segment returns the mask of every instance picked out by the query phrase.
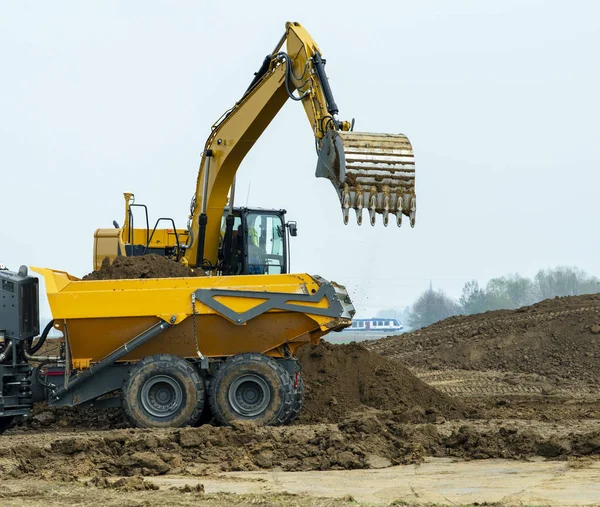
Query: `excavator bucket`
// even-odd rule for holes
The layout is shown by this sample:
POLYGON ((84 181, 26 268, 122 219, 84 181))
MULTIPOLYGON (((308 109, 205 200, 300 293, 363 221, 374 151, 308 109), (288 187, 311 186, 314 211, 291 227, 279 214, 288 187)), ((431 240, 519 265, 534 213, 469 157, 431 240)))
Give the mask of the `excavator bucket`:
POLYGON ((375 225, 377 213, 383 215, 384 226, 388 225, 389 214, 395 215, 397 224, 401 226, 403 214, 409 218, 411 227, 415 225, 416 208, 414 155, 410 141, 403 134, 381 134, 333 131, 328 132, 324 138, 317 165, 316 176, 327 178, 332 182, 339 196, 342 207, 344 223, 348 223, 350 209, 355 208, 358 226, 362 224, 362 208, 368 209, 371 225, 375 225))

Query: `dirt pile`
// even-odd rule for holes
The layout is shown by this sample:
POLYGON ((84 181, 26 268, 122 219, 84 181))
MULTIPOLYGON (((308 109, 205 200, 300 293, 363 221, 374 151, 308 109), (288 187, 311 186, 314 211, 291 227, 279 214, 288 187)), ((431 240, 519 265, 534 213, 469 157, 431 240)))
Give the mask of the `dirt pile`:
POLYGON ((30 418, 15 423, 14 430, 18 432, 37 431, 81 431, 98 430, 121 429, 130 427, 131 425, 121 408, 111 408, 103 409, 72 407, 49 407, 45 404, 36 404, 30 418))
MULTIPOLYGON (((0 442, 0 478, 33 477, 43 479, 74 480, 81 477, 104 477, 176 475, 203 476, 224 471, 238 471, 280 468, 286 471, 297 471, 372 468, 384 468, 394 464, 419 463, 426 456, 480 459, 496 457, 505 458, 523 458, 535 455, 564 460, 567 456, 598 456, 600 452, 600 431, 590 431, 581 433, 545 434, 534 429, 513 427, 479 428, 475 425, 451 424, 449 429, 444 425, 420 424, 404 424, 401 412, 368 410, 347 418, 337 425, 320 424, 311 426, 263 427, 247 424, 232 428, 207 426, 169 430, 118 430, 75 435, 58 435, 50 440, 33 437, 26 439, 4 437, 0 442)), ((134 483, 131 487, 146 487, 134 483)))
MULTIPOLYGON (((298 358, 303 368, 302 375, 305 382, 305 403, 296 424, 317 423, 338 423, 348 415, 366 408, 395 411, 403 417, 406 422, 434 422, 446 419, 462 418, 466 413, 461 403, 422 382, 403 366, 367 350, 359 344, 338 345, 322 342, 318 346, 306 345, 300 349, 298 358)), ((16 425, 16 431, 76 431, 118 429, 131 427, 121 408, 95 409, 72 407, 49 407, 43 403, 35 406, 32 416, 16 425)))
POLYGON ((368 348, 385 356, 401 360, 406 366, 427 369, 457 368, 475 370, 495 370, 540 374, 559 384, 562 378, 600 386, 600 294, 551 299, 512 311, 503 310, 468 316, 453 317, 414 332, 367 343, 368 348))
POLYGON ((454 418, 463 417, 462 408, 458 402, 421 381, 406 368, 399 364, 371 352, 359 344, 335 345, 323 341, 318 345, 309 345, 299 348, 298 359, 303 369, 302 373, 305 383, 305 403, 299 418, 299 423, 330 422, 338 422, 346 416, 367 407, 384 410, 391 410, 404 414, 406 421, 417 422, 428 421, 432 422, 441 417, 454 418))
POLYGON ((104 259, 100 269, 96 270, 82 278, 84 280, 102 280, 125 279, 162 278, 204 276, 201 271, 195 271, 181 264, 155 254, 131 257, 117 257, 111 264, 108 258, 104 259))

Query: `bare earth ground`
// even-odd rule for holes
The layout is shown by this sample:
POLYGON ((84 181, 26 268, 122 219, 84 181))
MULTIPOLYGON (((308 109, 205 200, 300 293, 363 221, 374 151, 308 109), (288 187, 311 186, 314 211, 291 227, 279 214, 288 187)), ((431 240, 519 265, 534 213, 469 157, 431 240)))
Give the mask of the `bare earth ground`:
POLYGON ((130 429, 118 410, 100 413, 42 409, 27 423, 0 436, 0 506, 104 505, 108 506, 217 505, 347 506, 361 504, 380 505, 600 505, 600 297, 555 299, 515 312, 496 312, 470 317, 456 317, 419 331, 366 344, 368 350, 357 345, 333 346, 328 344, 303 351, 302 359, 307 387, 307 408, 297 425, 278 428, 258 428, 248 424, 234 428, 203 427, 168 430, 130 429))
POLYGON ((374 411, 348 418, 337 424, 322 423, 281 428, 190 428, 183 430, 93 430, 79 429, 27 431, 12 429, 0 438, 0 505, 14 506, 95 505, 100 502, 105 506, 220 505, 344 506, 361 504, 392 505, 557 505, 600 505, 600 418, 596 418, 600 403, 550 400, 534 395, 525 397, 477 399, 476 419, 439 420, 435 423, 395 423, 389 412, 374 411), (505 452, 513 459, 497 459, 505 452))
POLYGON ((571 462, 519 462, 503 460, 486 460, 479 462, 457 462, 441 459, 431 459, 421 465, 403 466, 374 470, 311 472, 282 472, 277 470, 256 472, 236 472, 201 478, 165 476, 144 480, 145 484, 157 489, 131 491, 106 487, 86 487, 83 483, 5 480, 0 487, 0 503, 7 506, 52 506, 75 505, 135 506, 248 505, 315 506, 382 505, 482 505, 482 498, 487 499, 485 505, 558 505, 565 506, 597 504, 600 493, 600 465, 597 461, 571 462))

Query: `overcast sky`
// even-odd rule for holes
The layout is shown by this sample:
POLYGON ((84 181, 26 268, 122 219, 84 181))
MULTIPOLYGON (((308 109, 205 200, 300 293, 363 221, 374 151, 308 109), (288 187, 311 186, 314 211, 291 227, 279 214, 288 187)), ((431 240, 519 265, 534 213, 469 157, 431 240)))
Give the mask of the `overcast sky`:
POLYGON ((150 208, 151 220, 168 215, 184 228, 202 149, 213 122, 243 94, 255 72, 282 35, 286 20, 300 21, 322 48, 341 119, 356 118, 356 131, 403 133, 412 141, 416 157, 417 227, 383 227, 380 216, 376 227, 343 224, 339 201, 329 181, 314 178, 316 158, 312 133, 300 104, 289 101, 244 161, 238 173, 237 204, 288 209, 288 218, 298 221, 299 236, 293 239, 292 269, 338 281, 349 288, 361 317, 381 308, 408 306, 430 283, 457 298, 465 281, 474 278, 484 283, 491 277, 517 272, 530 277, 540 268, 571 264, 599 276, 600 242, 600 127, 600 1, 376 1, 287 2, 115 1, 0 1, 0 262, 16 270, 20 264, 53 267, 81 276, 91 271, 93 230, 123 221, 123 191, 131 191, 150 208))

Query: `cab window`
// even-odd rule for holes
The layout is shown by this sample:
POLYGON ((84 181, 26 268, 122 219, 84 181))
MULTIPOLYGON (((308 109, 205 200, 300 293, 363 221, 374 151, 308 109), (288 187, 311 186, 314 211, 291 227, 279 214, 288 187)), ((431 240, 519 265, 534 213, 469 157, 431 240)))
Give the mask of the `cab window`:
POLYGON ((281 274, 285 272, 284 241, 284 225, 280 216, 271 214, 262 214, 258 212, 251 212, 247 214, 247 225, 248 229, 246 241, 248 256, 248 270, 250 274, 281 274))

